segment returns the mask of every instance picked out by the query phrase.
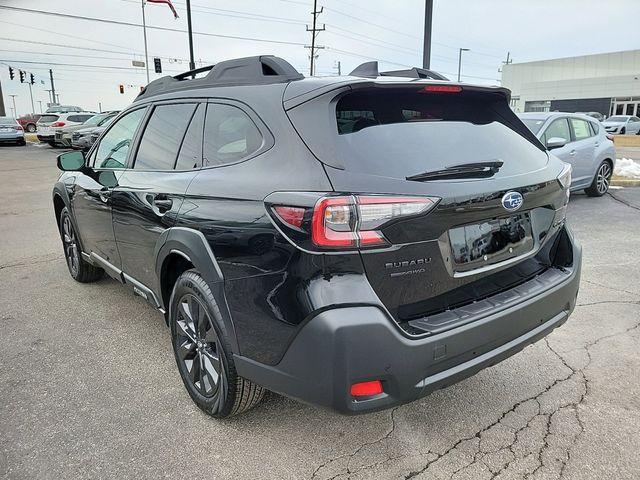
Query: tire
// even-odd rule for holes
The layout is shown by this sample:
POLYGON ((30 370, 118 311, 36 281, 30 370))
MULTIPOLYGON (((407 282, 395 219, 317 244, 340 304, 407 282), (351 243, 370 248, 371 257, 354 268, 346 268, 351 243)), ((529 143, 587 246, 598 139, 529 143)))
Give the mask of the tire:
POLYGON ((61 212, 59 222, 59 228, 63 246, 66 263, 70 273, 73 279, 81 283, 90 283, 102 278, 104 271, 100 268, 92 265, 84 260, 80 252, 79 246, 77 242, 77 236, 68 210, 65 206, 61 212))
POLYGON ((18 144, 20 146, 26 146, 26 140, 22 139, 24 140, 19 141, 18 144))
POLYGON ((624 135, 625 133, 626 135, 626 128, 624 127, 622 127, 620 131, 620 134, 624 135))
POLYGON ((49 141, 46 143, 48 143, 50 147, 55 148, 56 148, 56 143, 53 141, 49 141))
POLYGON ((207 414, 216 418, 225 418, 243 413, 258 404, 264 396, 265 389, 242 377, 237 374, 227 333, 216 301, 207 283, 196 270, 187 270, 176 280, 171 297, 169 308, 172 343, 178 369, 188 393, 196 405, 207 414))
POLYGON ((599 165, 591 185, 585 189, 585 193, 589 196, 594 197, 600 197, 607 193, 609 186, 611 177, 613 173, 612 164, 606 160, 599 165))
POLYGON ((32 133, 36 132, 36 126, 33 124, 28 124, 26 127, 26 131, 30 133, 32 133))

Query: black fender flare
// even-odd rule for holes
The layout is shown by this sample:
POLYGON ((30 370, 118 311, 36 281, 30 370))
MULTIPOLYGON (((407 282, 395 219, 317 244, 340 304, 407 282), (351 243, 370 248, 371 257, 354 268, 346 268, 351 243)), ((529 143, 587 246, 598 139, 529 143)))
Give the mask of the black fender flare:
MULTIPOLYGON (((57 181, 54 186, 52 192, 52 202, 55 202, 55 196, 59 196, 68 210, 70 214, 70 218, 74 228, 81 252, 86 252, 83 246, 83 241, 82 234, 79 229, 76 221, 72 206, 71 201, 67 187, 62 181, 57 181)), ((56 224, 59 231, 59 226, 57 217, 55 218, 56 224)), ((54 216, 55 214, 55 203, 54 204, 54 216)))
MULTIPOLYGON (((240 353, 234 326, 227 303, 224 287, 224 277, 213 252, 203 233, 195 229, 183 227, 172 227, 164 231, 157 243, 156 262, 156 277, 158 281, 159 297, 163 306, 168 299, 162 297, 162 289, 160 285, 163 264, 168 256, 172 254, 180 255, 190 262, 208 284, 218 304, 222 319, 223 325, 234 353, 240 353)), ((167 311, 167 322, 169 313, 167 311)))

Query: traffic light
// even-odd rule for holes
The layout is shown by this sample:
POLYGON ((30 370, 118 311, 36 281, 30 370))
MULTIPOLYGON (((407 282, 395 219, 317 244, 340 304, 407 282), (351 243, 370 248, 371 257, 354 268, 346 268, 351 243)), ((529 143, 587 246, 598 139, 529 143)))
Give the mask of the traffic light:
POLYGON ((124 85, 122 84, 119 85, 119 90, 121 94, 124 94, 124 85))
POLYGON ((155 59, 154 57, 154 63, 155 73, 162 73, 161 59, 156 57, 155 59))
POLYGON ((35 84, 35 79, 34 74, 30 74, 30 81, 31 85, 35 84))
POLYGON ((20 82, 23 83, 24 83, 25 79, 25 72, 21 70, 19 70, 20 82))
POLYGON ((9 75, 11 80, 13 80, 15 78, 14 69, 11 67, 9 67, 9 75))

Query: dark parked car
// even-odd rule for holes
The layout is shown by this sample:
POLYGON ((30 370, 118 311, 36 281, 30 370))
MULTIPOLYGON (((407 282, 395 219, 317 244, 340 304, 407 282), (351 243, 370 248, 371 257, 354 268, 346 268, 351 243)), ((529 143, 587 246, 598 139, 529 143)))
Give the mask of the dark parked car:
POLYGON ((92 282, 106 272, 162 312, 169 327, 178 368, 192 401, 212 416, 224 417, 245 411, 260 400, 265 389, 346 413, 370 412, 409 402, 491 366, 535 342, 566 321, 576 304, 582 253, 564 219, 571 185, 570 167, 551 155, 510 109, 507 89, 449 82, 423 69, 379 73, 375 62, 361 66, 346 78, 306 78, 281 58, 265 56, 228 61, 150 83, 131 106, 120 113, 86 155, 74 150, 57 157, 63 172, 52 193, 69 272, 78 282, 92 282))

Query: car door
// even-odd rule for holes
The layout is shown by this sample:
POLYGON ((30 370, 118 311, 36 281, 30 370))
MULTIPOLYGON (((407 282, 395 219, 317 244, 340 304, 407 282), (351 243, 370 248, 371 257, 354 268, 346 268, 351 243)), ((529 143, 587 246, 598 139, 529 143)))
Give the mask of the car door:
POLYGON ((90 170, 86 173, 78 172, 74 185, 71 205, 84 252, 99 257, 99 261, 106 262, 119 270, 121 263, 115 241, 112 220, 112 205, 111 194, 123 172, 128 159, 130 147, 147 108, 141 108, 129 112, 117 120, 93 150, 89 159, 90 170))
POLYGON ((640 130, 640 118, 636 117, 631 117, 627 126, 627 133, 632 134, 639 134, 640 130))
POLYGON ((186 191, 189 184, 201 166, 204 116, 205 105, 195 101, 156 104, 152 109, 141 135, 138 147, 129 167, 119 179, 113 193, 113 213, 115 237, 122 260, 122 269, 127 280, 145 291, 144 287, 157 291, 157 282, 155 270, 157 249, 163 233, 174 224, 186 191))
POLYGON ((571 145, 572 149, 571 152, 576 152, 570 156, 574 159, 571 163, 573 167, 572 176, 573 180, 572 183, 578 187, 591 182, 593 175, 593 166, 596 147, 597 137, 594 136, 587 120, 575 117, 569 117, 569 123, 571 128, 573 141, 571 145))

